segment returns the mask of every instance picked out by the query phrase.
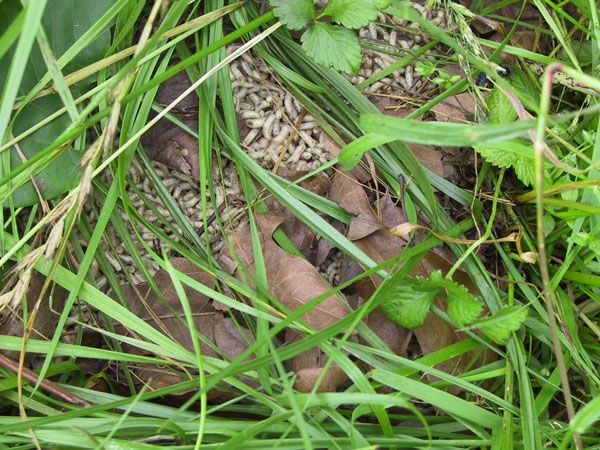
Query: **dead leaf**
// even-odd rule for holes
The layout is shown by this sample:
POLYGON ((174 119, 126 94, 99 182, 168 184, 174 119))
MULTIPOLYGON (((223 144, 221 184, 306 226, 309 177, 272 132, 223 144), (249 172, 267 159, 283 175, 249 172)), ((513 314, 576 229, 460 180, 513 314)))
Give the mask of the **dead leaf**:
MULTIPOLYGON (((318 347, 314 347, 298 355, 287 362, 287 367, 296 374, 296 379, 293 387, 300 392, 310 392, 314 387, 318 379, 321 375, 323 368, 327 361, 327 355, 318 347)), ((342 385, 348 381, 348 377, 342 369, 336 364, 332 364, 328 369, 322 380, 317 388, 316 392, 335 392, 342 385)), ((286 343, 288 344, 301 338, 296 331, 288 329, 286 332, 286 343)))
MULTIPOLYGON (((363 321, 396 355, 406 356, 408 345, 412 336, 412 332, 401 327, 391 320, 378 308, 370 313, 363 321)), ((349 296, 349 301, 353 308, 359 308, 364 302, 364 298, 358 295, 349 296)), ((371 290, 369 297, 374 292, 375 288, 371 282, 371 290)))
POLYGON ((438 175, 444 178, 444 165, 443 160, 444 152, 438 147, 427 145, 411 143, 407 143, 407 145, 412 151, 415 156, 420 163, 427 168, 438 175))
MULTIPOLYGON (((391 234, 388 229, 401 223, 405 220, 401 209, 391 201, 390 196, 384 196, 381 205, 382 216, 385 226, 369 235, 354 241, 354 243, 378 263, 382 262, 396 256, 403 250, 404 240, 391 234)), ((423 326, 412 330, 424 355, 445 347, 461 340, 465 336, 455 331, 454 327, 440 319, 430 311, 423 326)), ((363 187, 346 174, 334 177, 333 186, 330 198, 337 203, 351 210, 355 214, 361 210, 367 214, 372 209, 363 187)), ((397 351, 405 351, 408 344, 408 331, 398 327, 397 337, 393 336, 396 332, 387 317, 380 313, 376 315, 370 314, 377 325, 373 329, 389 346, 397 351)), ((411 275, 428 275, 434 270, 441 270, 445 274, 453 264, 431 250, 421 261, 411 275)), ((463 369, 470 358, 466 355, 440 363, 436 368, 451 373, 463 369)), ((474 286, 467 275, 459 271, 455 275, 455 279, 473 290, 474 286)), ((359 293, 364 298, 370 298, 369 287, 364 285, 356 287, 353 293, 359 293)), ((371 279, 373 287, 381 284, 381 279, 374 275, 371 279)), ((440 308, 445 309, 445 303, 437 299, 436 303, 440 308)), ((349 279, 356 275, 356 271, 349 274, 349 279)))
MULTIPOLYGON (((308 190, 321 196, 325 195, 329 191, 331 184, 329 178, 322 172, 300 182, 299 185, 303 188, 308 190)), ((277 171, 277 175, 290 181, 295 181, 309 173, 304 171, 293 170, 283 166, 280 166, 277 171)))
POLYGON ((442 122, 467 123, 471 121, 475 113, 476 107, 476 102, 472 93, 468 91, 451 96, 431 108, 434 113, 437 121, 442 122))
MULTIPOLYGON (((122 286, 131 311, 150 325, 158 329, 193 353, 194 345, 185 317, 182 305, 168 272, 161 270, 155 275, 154 280, 160 290, 162 297, 154 292, 146 282, 135 286, 128 285, 122 286)), ((214 344, 220 351, 216 351, 207 343, 200 341, 202 355, 218 358, 235 358, 246 350, 253 338, 250 330, 244 327, 238 327, 231 318, 224 316, 222 312, 216 309, 212 300, 194 289, 184 286, 187 298, 194 316, 194 322, 198 333, 214 344)), ((185 375, 170 368, 149 364, 141 364, 133 368, 134 374, 144 383, 153 389, 168 386, 186 379, 185 375)), ((213 288, 215 284, 214 277, 201 269, 186 258, 178 257, 170 259, 176 269, 208 287, 213 288)), ((210 399, 222 398, 224 390, 216 387, 209 395, 210 399)), ((145 353, 139 349, 124 345, 130 352, 145 353)), ((177 393, 177 395, 187 395, 190 391, 177 393)))
POLYGON ((391 97, 380 97, 373 103, 382 113, 398 117, 405 117, 417 109, 400 104, 397 100, 391 97))
MULTIPOLYGON (((180 299, 176 292, 169 275, 166 271, 160 270, 153 278, 160 290, 164 300, 152 290, 146 282, 135 286, 128 285, 122 286, 132 312, 154 327, 160 330, 190 351, 194 351, 192 339, 187 326, 180 299)), ((214 328, 217 321, 222 320, 222 315, 213 308, 212 302, 208 297, 189 287, 183 286, 191 308, 195 315, 194 319, 197 329, 210 340, 214 341, 214 328)), ((214 278, 186 258, 179 257, 170 259, 175 268, 210 288, 214 288, 214 278)), ((204 354, 211 356, 216 356, 215 352, 204 343, 201 347, 204 354)))
MULTIPOLYGON (((466 337, 463 333, 457 332, 454 327, 441 319, 431 311, 422 326, 413 330, 424 355, 462 340, 466 337)), ((433 252, 429 252, 411 274, 428 276, 433 270, 440 270, 445 275, 453 264, 443 257, 433 252)), ((472 351, 466 354, 443 362, 434 367, 447 373, 462 373, 476 352, 472 351)), ((464 285, 473 293, 477 293, 475 286, 467 274, 458 270, 453 276, 454 280, 464 285)), ((481 365, 491 360, 492 356, 491 352, 485 352, 478 360, 476 366, 481 365)), ((436 298, 435 305, 442 309, 446 310, 446 302, 436 298)))
MULTIPOLYGON (((31 318, 32 312, 37 309, 32 329, 31 338, 47 340, 52 337, 57 325, 59 317, 62 312, 68 293, 65 289, 53 283, 46 292, 43 298, 39 298, 44 284, 46 280, 45 276, 35 270, 31 277, 26 295, 27 301, 28 316, 31 318), (41 301, 38 307, 38 301, 41 301)), ((23 317, 21 309, 8 313, 6 319, 0 323, 0 335, 17 336, 23 336, 24 330, 23 317)), ((18 359, 18 352, 6 352, 9 356, 18 359)))
MULTIPOLYGON (((363 231, 370 227, 373 231, 369 234, 353 232, 353 236, 362 236, 354 240, 355 244, 377 262, 382 262, 402 252, 405 240, 392 235, 379 221, 373 210, 363 187, 348 173, 337 173, 333 180, 330 199, 357 216, 352 219, 350 228, 355 227, 363 231)), ((394 207, 386 203, 386 216, 393 213, 389 210, 394 207)), ((380 283, 379 277, 373 277, 375 283, 380 283)), ((402 214, 398 210, 396 214, 402 214)))
MULTIPOLYGON (((272 293, 287 307, 292 311, 312 299, 327 292, 330 288, 321 277, 316 268, 303 258, 291 255, 279 247, 272 238, 273 233, 282 223, 290 218, 288 214, 276 213, 265 213, 256 216, 267 275, 268 286, 272 293)), ((335 296, 330 296, 302 317, 307 323, 317 329, 324 328, 347 315, 347 311, 342 301, 335 296)), ((252 271, 254 263, 252 241, 248 224, 242 224, 231 239, 234 249, 244 266, 252 271)))
MULTIPOLYGON (((150 158, 162 163, 187 175, 199 177, 198 143, 196 139, 170 120, 163 118, 147 132, 142 136, 141 141, 142 146, 150 158)), ((180 72, 160 85, 156 98, 157 102, 164 106, 171 103, 191 85, 188 77, 184 72, 180 72)), ((196 94, 192 93, 180 102, 171 112, 184 123, 192 129, 197 129, 197 110, 198 100, 196 94)), ((155 117, 157 113, 151 112, 149 118, 155 117)))

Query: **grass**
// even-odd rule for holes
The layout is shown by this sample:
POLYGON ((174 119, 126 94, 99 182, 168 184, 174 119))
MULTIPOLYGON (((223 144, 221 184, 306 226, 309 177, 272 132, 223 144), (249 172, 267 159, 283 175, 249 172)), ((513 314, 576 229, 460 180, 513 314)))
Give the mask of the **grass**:
MULTIPOLYGON (((540 0, 525 3, 539 12, 539 24, 525 23, 545 46, 525 48, 435 26, 402 2, 394 2, 388 13, 415 21, 436 44, 426 45, 354 87, 341 73, 313 63, 293 36, 255 2, 164 2, 106 1, 106 8, 71 43, 44 22, 57 1, 29 2, 0 33, 2 95, 0 99, 0 273, 3 285, 0 308, 25 311, 25 334, 0 336, 0 350, 11 351, 19 368, 0 367, 0 448, 409 448, 599 448, 600 281, 600 125, 598 110, 600 54, 600 22, 594 1, 563 4, 540 0), (400 254, 380 264, 331 223, 333 218, 348 225, 353 216, 344 208, 268 171, 251 158, 241 145, 228 64, 247 50, 262 58, 333 140, 344 147, 339 156, 304 178, 357 164, 367 151, 376 170, 379 189, 405 201, 407 212, 434 231, 410 242, 400 254), (512 305, 529 305, 528 319, 505 345, 499 345, 466 328, 461 340, 412 358, 396 355, 363 320, 376 306, 376 293, 361 306, 327 327, 313 327, 302 316, 359 279, 412 271, 432 249, 446 245, 467 275, 491 313, 512 305), (291 311, 271 291, 256 215, 267 210, 267 199, 273 198, 314 231, 367 270, 291 311), (199 233, 155 172, 138 142, 142 134, 176 105, 157 105, 156 88, 182 70, 190 76, 199 104, 198 128, 203 232, 199 233), (534 138, 535 181, 529 188, 516 180, 510 168, 500 169, 483 159, 470 186, 459 186, 424 167, 409 148, 407 141, 458 147, 521 136, 528 129, 534 138), (489 75, 498 86, 512 93, 533 118, 500 125, 429 125, 422 121, 437 104, 458 93, 476 91, 475 75, 491 61, 500 65, 500 53, 511 56, 523 79, 489 75), (209 205, 216 204, 217 188, 211 169, 221 157, 234 162, 247 205, 243 215, 250 223, 255 273, 235 278, 222 265, 209 242, 209 205), (361 89, 424 56, 469 68, 466 76, 449 89, 436 91, 401 121, 378 117, 379 111, 361 89), (180 319, 193 338, 193 352, 169 332, 134 314, 111 261, 122 258, 110 236, 116 236, 158 296, 161 291, 146 269, 145 254, 167 271, 183 307, 180 319), (233 356, 214 346, 215 353, 204 354, 199 343, 207 340, 194 325, 190 292, 204 294, 227 310, 227 315, 252 335, 241 353, 233 356), (316 346, 328 358, 327 369, 340 368, 352 382, 339 392, 316 392, 324 371, 311 392, 299 392, 286 362, 316 346), (62 177, 74 176, 64 194, 41 200, 30 186, 32 202, 22 202, 23 186, 75 153, 81 170, 58 168, 62 177), (152 200, 137 192, 165 226, 152 224, 131 201, 129 166, 139 163, 168 214, 161 214, 152 200), (39 272, 48 278, 39 295, 58 319, 45 338, 29 329, 38 312, 33 296, 24 296, 25 281, 39 272), (185 374, 178 382, 157 386, 139 381, 136 368, 145 363, 185 374), (205 285, 173 266, 174 254, 186 257, 218 281, 213 287, 205 285), (39 99, 56 102, 30 128, 19 128, 39 99), (36 384, 23 375, 27 355, 38 355, 36 384), (468 363, 450 374, 435 367, 458 357, 468 363), (41 49, 36 80, 27 68, 36 45, 41 49), (496 259, 499 276, 479 256, 491 247, 496 259), (64 307, 50 303, 58 285, 68 292, 64 307), (520 248, 502 240, 506 228, 518 230, 520 248), (86 60, 91 44, 107 43, 97 58, 86 60), (59 386, 59 395, 50 395, 42 381, 51 377, 59 386), (496 357, 485 364, 476 364, 473 355, 486 351, 496 357), (213 387, 228 393, 219 403, 210 400, 213 387), (286 328, 302 332, 294 342, 282 338, 286 328), (24 148, 26 159, 15 162, 14 147, 24 148), (87 343, 83 336, 93 330, 101 343, 87 343), (245 43, 235 53, 225 51, 231 42, 245 43), (535 265, 522 260, 527 252, 538 255, 535 265), (461 209, 469 212, 460 221, 451 211, 461 209), (161 248, 141 237, 148 230, 161 248), (98 286, 100 273, 110 289, 98 286), (90 221, 83 208, 96 210, 90 221), (84 369, 94 360, 96 371, 84 369)), ((485 6, 478 0, 469 5, 473 12, 501 23, 508 38, 522 18, 502 15, 500 6, 524 6, 511 0, 485 6)), ((473 18, 457 12, 450 2, 432 2, 465 26, 473 18)), ((283 249, 298 253, 289 237, 281 230, 273 236, 283 249)), ((228 219, 216 214, 215 220, 228 245, 228 219)), ((485 123, 490 111, 481 111, 476 121, 485 123)), ((435 314, 449 322, 446 312, 436 307, 435 314)))

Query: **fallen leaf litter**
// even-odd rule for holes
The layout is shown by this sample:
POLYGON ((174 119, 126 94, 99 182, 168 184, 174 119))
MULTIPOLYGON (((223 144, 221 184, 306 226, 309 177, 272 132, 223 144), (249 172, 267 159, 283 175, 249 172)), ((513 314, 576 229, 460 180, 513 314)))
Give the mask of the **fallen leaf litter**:
MULTIPOLYGON (((241 129, 246 128, 246 134, 242 134, 242 146, 255 161, 265 168, 271 170, 282 168, 294 172, 305 172, 318 168, 334 156, 327 150, 326 137, 314 119, 284 87, 264 62, 248 52, 229 66, 236 108, 241 129)), ((182 151, 183 159, 177 156, 151 162, 152 167, 193 227, 199 230, 204 226, 197 178, 181 172, 181 167, 193 166, 189 159, 195 149, 186 149, 188 139, 177 139, 174 144, 168 146, 171 152, 182 151)), ((234 164, 224 160, 212 166, 223 170, 214 170, 213 177, 216 193, 216 205, 212 205, 209 198, 206 218, 226 204, 220 214, 229 234, 237 230, 246 207, 234 164)), ((408 29, 411 24, 381 15, 379 24, 372 24, 359 32, 362 37, 378 40, 408 51, 420 48, 426 37, 418 33, 410 37, 393 28, 408 29)), ((424 88, 428 82, 414 71, 413 63, 368 86, 364 92, 374 95, 413 91, 424 88)), ((370 224, 355 223, 359 233, 356 238, 357 245, 385 252, 390 249, 385 228, 365 205, 361 212, 367 214, 370 224)), ((394 350, 406 353, 410 335, 400 329, 382 314, 375 314, 371 319, 375 331, 386 330, 380 337, 394 350)), ((139 164, 134 161, 129 170, 130 184, 138 188, 161 214, 177 228, 139 164)), ((312 268, 325 280, 324 286, 338 284, 347 259, 342 252, 334 249, 327 253, 324 261, 312 268)), ((144 285, 145 280, 121 242, 116 245, 117 258, 112 258, 111 263, 122 282, 128 282, 123 271, 128 271, 134 284, 144 285)), ((366 50, 363 66, 358 76, 348 78, 356 85, 398 59, 375 51, 366 50)), ((138 193, 130 186, 127 191, 134 206, 148 221, 176 239, 176 235, 165 226, 152 209, 147 207, 138 193)), ((218 226, 216 221, 208 227, 209 240, 214 253, 222 249, 222 239, 218 226)), ((150 275, 157 275, 159 267, 139 244, 139 249, 150 275)), ((301 377, 298 388, 305 383, 308 389, 319 373, 320 367, 307 367, 306 378, 301 377)), ((329 390, 333 390, 345 381, 345 376, 334 373, 329 390)), ((443 24, 443 14, 435 13, 431 18, 428 11, 420 10, 436 24, 443 24)), ((148 243, 155 239, 154 234, 143 229, 140 236, 148 243)), ((272 224, 267 224, 263 241, 269 243, 272 224)), ((337 311, 333 315, 339 318, 345 314, 333 298, 337 311)), ((295 359, 290 363, 292 368, 301 363, 295 359)), ((133 242, 137 242, 137 235, 131 230, 133 242)), ((387 259, 387 256, 377 254, 376 259, 387 259)), ((323 326, 318 319, 313 325, 323 326)), ((230 46, 229 51, 233 51, 237 46, 230 46)), ((279 248, 275 244, 271 253, 279 248)), ((273 260, 270 264, 274 266, 278 263, 273 260)))

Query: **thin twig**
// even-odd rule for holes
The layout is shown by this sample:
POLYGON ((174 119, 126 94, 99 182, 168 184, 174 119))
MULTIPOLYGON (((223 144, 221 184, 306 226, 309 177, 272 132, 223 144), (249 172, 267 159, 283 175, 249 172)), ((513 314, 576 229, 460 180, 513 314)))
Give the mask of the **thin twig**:
MULTIPOLYGON (((58 398, 68 403, 79 406, 89 406, 89 403, 78 396, 66 390, 56 383, 46 379, 43 379, 40 384, 41 389, 58 398)), ((19 363, 0 353, 0 365, 18 375, 20 370, 22 378, 35 385, 38 381, 39 377, 37 373, 30 369, 25 367, 19 367, 19 363)))

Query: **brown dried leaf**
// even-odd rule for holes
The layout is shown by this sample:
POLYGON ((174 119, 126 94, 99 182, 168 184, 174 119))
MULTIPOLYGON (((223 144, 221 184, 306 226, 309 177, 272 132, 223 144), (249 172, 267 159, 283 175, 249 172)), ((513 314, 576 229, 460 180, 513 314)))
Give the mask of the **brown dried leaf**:
MULTIPOLYGON (((343 174, 337 173, 333 180, 330 199, 357 216, 352 220, 351 225, 358 221, 362 227, 365 222, 372 227, 373 231, 369 235, 355 233, 351 236, 361 236, 353 240, 355 244, 377 262, 382 262, 400 253, 404 245, 404 240, 393 235, 379 222, 375 213, 374 213, 364 189, 358 182, 347 173, 343 174)), ((402 214, 397 206, 386 200, 385 208, 381 211, 386 213, 386 221, 393 221, 392 217, 397 217, 402 214)), ((378 277, 373 277, 374 282, 379 283, 378 277)))
MULTIPOLYGON (((391 234, 386 228, 395 226, 404 221, 404 216, 400 208, 392 202, 390 196, 384 196, 381 203, 382 219, 386 226, 375 232, 353 242, 379 264, 380 263, 397 255, 403 250, 404 240, 391 234)), ((464 336, 456 332, 452 326, 438 318, 435 314, 429 313, 423 326, 413 330, 424 355, 461 340, 464 336)), ((371 209, 366 193, 360 184, 346 175, 334 178, 331 199, 355 213, 371 209)), ((376 325, 370 327, 395 351, 405 352, 409 335, 407 331, 400 328, 396 331, 385 316, 377 310, 371 314, 376 325), (397 331, 398 337, 393 336, 397 331)), ((441 256, 433 252, 429 252, 411 274, 428 276, 433 270, 440 270, 444 273, 448 271, 452 264, 441 256)), ((442 370, 452 373, 463 368, 469 358, 464 357, 446 361, 436 367, 442 370)), ((470 289, 475 288, 467 275, 458 271, 454 277, 456 281, 463 283, 470 289)), ((365 298, 370 297, 371 293, 368 286, 361 285, 355 288, 354 292, 365 298)), ((382 280, 374 275, 371 279, 373 285, 378 285, 382 280)), ((356 266, 353 272, 348 274, 348 280, 356 275, 356 266)), ((439 308, 445 308, 445 302, 436 301, 439 308)))
MULTIPOLYGON (((199 173, 198 148, 198 141, 192 136, 168 119, 163 118, 141 137, 141 144, 150 158, 177 170, 187 175, 197 177, 199 173)), ((171 103, 191 85, 186 73, 182 72, 160 84, 157 94, 156 99, 161 105, 165 106, 171 103)), ((180 102, 171 112, 192 129, 197 128, 197 110, 198 100, 196 94, 192 93, 180 102)), ((155 117, 157 113, 151 112, 149 118, 155 117)))
MULTIPOLYGON (((28 315, 30 318, 33 311, 37 309, 33 325, 31 337, 37 339, 47 339, 52 337, 54 331, 68 294, 67 290, 53 283, 45 293, 38 307, 38 302, 46 277, 37 271, 33 271, 26 294, 27 299, 28 315)), ((0 335, 22 336, 24 331, 23 322, 21 311, 12 311, 0 324, 0 335)))
MULTIPOLYGON (((329 179, 324 173, 320 173, 300 182, 299 185, 304 188, 321 196, 323 196, 329 191, 331 184, 329 179)), ((290 181, 295 181, 308 173, 309 172, 293 170, 286 167, 280 166, 277 171, 277 175, 290 181)))
MULTIPOLYGON (((190 351, 194 350, 192 339, 186 324, 185 318, 179 297, 176 292, 169 275, 166 271, 161 270, 153 277, 163 296, 164 301, 156 294, 146 282, 135 286, 127 285, 123 286, 131 311, 154 327, 162 331, 190 351)), ((184 287, 191 308, 195 315, 194 321, 199 332, 206 336, 210 340, 214 340, 214 329, 215 323, 222 319, 222 315, 216 312, 209 298, 195 290, 188 287, 184 287)), ((200 269, 193 263, 185 258, 179 257, 171 260, 174 267, 199 282, 211 288, 214 287, 214 277, 200 269)), ((216 356, 215 352, 208 346, 202 345, 202 351, 207 355, 216 356)))
MULTIPOLYGON (((406 356, 409 342, 412 335, 412 332, 401 327, 391 320, 378 308, 373 311, 364 319, 364 323, 395 353, 401 356, 406 356)), ((364 302, 364 298, 359 295, 354 295, 349 298, 350 305, 357 310, 364 302)), ((371 290, 366 298, 370 297, 376 288, 371 281, 371 290)))
POLYGON ((412 332, 401 327, 400 327, 392 321, 378 308, 377 308, 368 315, 365 322, 378 336, 382 341, 386 343, 391 350, 398 355, 406 356, 408 346, 412 332))
MULTIPOLYGON (((328 358, 326 354, 318 347, 314 347, 298 355, 287 362, 288 369, 296 373, 296 379, 293 387, 300 392, 310 392, 313 388, 319 377, 328 358)), ((327 371, 317 389, 316 392, 334 392, 349 379, 344 371, 336 364, 332 364, 327 371)), ((300 335, 295 331, 288 329, 286 332, 286 344, 299 339, 300 335)))
MULTIPOLYGON (((330 367, 317 389, 316 392, 335 392, 348 378, 344 371, 338 366, 334 364, 330 367)), ((300 392, 310 392, 314 386, 323 369, 319 367, 302 369, 296 372, 297 376, 294 385, 295 389, 300 392)))
MULTIPOLYGON (((194 351, 194 344, 188 328, 180 298, 177 294, 168 272, 160 270, 154 278, 164 300, 152 290, 146 282, 135 286, 127 285, 123 286, 131 311, 148 323, 158 329, 190 351, 194 351)), ((214 307, 213 302, 206 296, 184 285, 185 292, 194 315, 194 321, 197 331, 216 346, 227 358, 235 358, 247 349, 252 338, 250 330, 242 327, 242 333, 230 318, 226 317, 214 307)), ((150 364, 142 364, 134 368, 134 372, 139 379, 154 389, 170 385, 186 378, 170 369, 150 364)), ((186 258, 178 257, 170 259, 176 269, 205 285, 212 288, 215 284, 213 276, 202 270, 186 258)), ((200 341, 202 355, 214 357, 222 357, 212 347, 200 341)), ((219 389, 211 391, 210 398, 220 397, 223 392, 219 389)), ((140 353, 139 349, 127 347, 129 351, 140 353)), ((178 393, 183 396, 191 391, 178 393)))
POLYGON ((432 109, 436 117, 436 121, 442 122, 465 123, 469 122, 475 113, 476 105, 475 99, 472 93, 467 91, 450 97, 435 105, 432 109))
MULTIPOLYGON (((279 247, 272 238, 273 232, 285 221, 289 219, 289 215, 280 213, 257 214, 256 219, 263 251, 269 289, 284 305, 292 310, 297 308, 308 301, 324 293, 330 289, 314 267, 305 259, 291 255, 279 247)), ((324 328, 347 315, 347 311, 340 299, 335 296, 330 296, 309 312, 303 316, 307 323, 318 329, 324 328)), ((248 224, 244 224, 238 228, 231 240, 235 251, 244 266, 253 271, 254 261, 252 247, 252 241, 248 224)))
POLYGON ((428 145, 409 143, 407 145, 412 151, 415 156, 423 166, 442 177, 444 177, 444 169, 443 158, 444 152, 438 147, 428 145))

